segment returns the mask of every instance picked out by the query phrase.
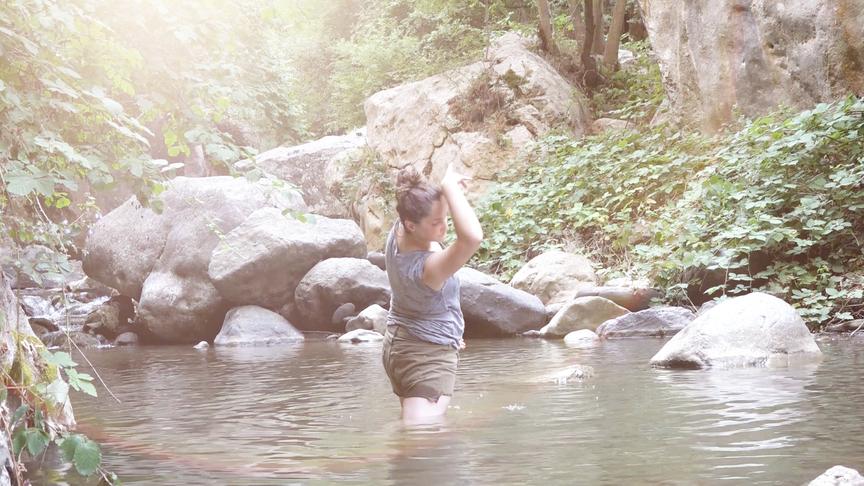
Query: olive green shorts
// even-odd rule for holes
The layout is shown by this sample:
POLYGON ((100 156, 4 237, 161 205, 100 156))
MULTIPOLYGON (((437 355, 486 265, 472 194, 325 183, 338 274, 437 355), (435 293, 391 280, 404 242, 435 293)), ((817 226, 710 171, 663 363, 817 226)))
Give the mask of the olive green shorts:
POLYGON ((458 360, 458 351, 452 347, 419 340, 399 326, 388 326, 383 345, 383 364, 395 394, 402 398, 415 397, 423 397, 434 403, 443 395, 452 396, 454 390, 458 360))

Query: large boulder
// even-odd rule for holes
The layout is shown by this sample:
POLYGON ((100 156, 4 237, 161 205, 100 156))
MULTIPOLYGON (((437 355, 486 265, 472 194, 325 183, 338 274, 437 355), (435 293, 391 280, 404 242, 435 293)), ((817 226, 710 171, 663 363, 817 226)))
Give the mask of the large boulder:
POLYGON ((787 303, 768 294, 757 292, 721 302, 697 318, 671 339, 651 360, 652 365, 662 367, 697 368, 716 367, 769 366, 783 366, 791 363, 817 360, 821 358, 821 352, 807 327, 795 309, 787 303))
POLYGON ((340 172, 344 169, 345 162, 362 158, 366 144, 365 131, 361 129, 342 136, 327 136, 317 140, 297 146, 276 148, 262 153, 255 157, 255 165, 276 176, 297 186, 300 190, 311 212, 331 217, 342 218, 349 216, 349 208, 338 197, 337 192, 340 172))
POLYGON ((332 323, 333 312, 344 303, 351 303, 357 308, 364 309, 374 304, 384 307, 389 307, 391 292, 386 273, 364 258, 331 258, 318 263, 305 275, 297 286, 295 292, 296 307, 301 316, 301 321, 297 324, 301 329, 322 331, 343 332, 345 327, 332 323))
POLYGON ((565 127, 574 135, 580 135, 588 131, 590 121, 584 97, 547 62, 528 48, 529 40, 515 33, 508 33, 493 41, 484 60, 441 74, 376 93, 365 102, 368 144, 393 168, 411 165, 436 177, 442 175, 448 163, 453 163, 479 179, 491 179, 506 165, 508 160, 519 148, 512 142, 501 144, 499 139, 518 126, 524 127, 532 139, 541 136, 552 127, 565 127), (489 123, 493 120, 503 120, 503 128, 501 123, 489 123))
POLYGON ((639 0, 652 47, 659 60, 664 82, 673 104, 708 128, 716 128, 731 119, 735 106, 749 116, 763 114, 781 105, 806 108, 818 102, 831 101, 852 93, 864 94, 864 2, 820 0, 757 1, 721 0, 707 2, 682 2, 675 0, 639 0))
POLYGON ((85 261, 85 269, 91 277, 110 285, 123 286, 125 294, 134 297, 139 294, 138 320, 156 339, 174 343, 193 343, 214 338, 231 303, 221 295, 210 280, 208 270, 212 251, 225 235, 242 223, 251 214, 263 206, 302 212, 306 208, 299 194, 263 178, 254 183, 242 178, 222 176, 199 178, 179 177, 171 181, 160 198, 163 209, 159 216, 133 201, 107 215, 98 223, 101 228, 91 236, 85 261), (127 263, 126 258, 133 258, 135 271, 127 275, 122 269, 127 263), (141 249, 148 257, 135 260, 135 253, 141 249), (103 264, 114 270, 107 272, 99 270, 103 264), (148 244, 138 244, 136 240, 148 240, 148 244))
POLYGON ((305 337, 291 323, 278 314, 258 306, 247 305, 231 309, 226 314, 222 328, 214 340, 214 345, 264 345, 303 341, 305 337))
POLYGON ((659 307, 631 313, 606 321, 597 328, 597 334, 602 338, 633 337, 663 337, 675 334, 695 319, 695 314, 688 309, 677 307, 659 307))
POLYGON ((474 269, 462 268, 456 273, 461 285, 461 295, 460 302, 465 321, 465 337, 488 337, 513 335, 542 326, 546 321, 545 309, 540 299, 526 292, 516 289, 474 269))
POLYGON ((84 272, 90 277, 135 299, 140 298, 143 285, 163 250, 169 229, 169 221, 165 215, 155 213, 152 209, 142 206, 134 196, 104 216, 91 227, 85 248, 83 263, 84 272))
POLYGON ((557 312, 550 322, 539 331, 542 337, 554 338, 565 337, 568 333, 585 328, 594 332, 603 322, 629 313, 629 311, 609 300, 599 297, 580 297, 569 302, 557 312))
POLYGON ((574 298, 577 291, 585 285, 593 285, 597 283, 597 277, 593 270, 591 262, 584 256, 557 250, 551 250, 533 258, 516 273, 511 280, 510 285, 538 297, 546 305, 564 303, 574 298))
POLYGON ((245 221, 226 235, 213 250, 208 269, 209 277, 222 296, 234 303, 253 304, 272 309, 277 309, 292 301, 297 285, 310 269, 322 260, 338 257, 364 258, 367 252, 361 229, 351 220, 312 216, 303 221, 284 215, 277 208, 267 207, 253 212, 245 221))

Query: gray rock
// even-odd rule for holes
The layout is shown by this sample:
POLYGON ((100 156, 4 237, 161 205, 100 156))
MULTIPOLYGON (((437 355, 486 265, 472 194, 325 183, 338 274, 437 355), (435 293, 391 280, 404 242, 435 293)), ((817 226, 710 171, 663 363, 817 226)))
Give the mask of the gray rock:
POLYGON ((47 333, 41 336, 43 343, 50 348, 57 348, 74 349, 76 346, 81 349, 99 347, 109 343, 100 336, 91 335, 80 331, 56 331, 47 333))
POLYGON ((349 302, 341 305, 335 310, 331 318, 331 325, 336 326, 340 326, 353 316, 355 316, 356 312, 354 304, 349 302))
POLYGON ((144 325, 148 331, 159 341, 170 343, 192 343, 210 339, 218 333, 225 314, 230 307, 208 279, 191 275, 182 276, 170 271, 157 271, 151 273, 146 281, 139 306, 138 322, 144 325))
POLYGON ((302 317, 302 329, 342 332, 344 327, 331 324, 331 317, 337 307, 350 302, 357 308, 365 308, 373 304, 389 306, 391 291, 386 273, 363 258, 331 258, 318 263, 303 277, 295 291, 295 300, 298 310, 302 317))
POLYGON ((363 310, 360 314, 347 322, 345 326, 346 333, 358 329, 373 330, 383 335, 386 331, 387 324, 388 310, 378 305, 372 305, 363 310))
POLYGON ((861 66, 864 55, 864 9, 856 2, 839 3, 828 0, 797 0, 785 2, 743 2, 736 0, 720 0, 709 2, 680 2, 676 0, 639 0, 652 48, 659 61, 665 87, 674 107, 711 130, 732 119, 734 106, 750 117, 774 110, 779 105, 804 108, 864 91, 864 71, 861 66))
POLYGON ((376 252, 369 252, 366 258, 372 263, 381 269, 386 271, 386 267, 385 256, 382 252, 376 252))
POLYGON ((252 304, 275 309, 291 301, 297 285, 307 272, 319 262, 328 258, 345 257, 363 258, 368 253, 362 232, 354 221, 343 219, 332 219, 321 216, 309 216, 305 222, 283 214, 279 209, 268 207, 256 210, 241 224, 225 235, 213 251, 208 270, 209 277, 222 296, 234 303, 252 304))
POLYGON ((834 324, 827 326, 825 329, 826 332, 836 332, 840 333, 845 332, 853 332, 860 328, 864 328, 864 319, 857 319, 855 320, 847 321, 834 324))
POLYGON ((586 285, 594 285, 597 281, 591 261, 581 255, 555 250, 550 250, 532 259, 519 270, 510 281, 510 285, 538 297, 546 305, 563 304, 574 298, 578 289, 586 285))
POLYGON ((304 336, 291 323, 276 313, 257 306, 242 306, 231 309, 225 316, 225 321, 221 330, 214 340, 215 345, 223 346, 228 345, 264 345, 304 341, 304 336))
POLYGON ((113 289, 103 284, 88 276, 84 275, 83 277, 68 283, 65 289, 70 292, 85 292, 101 296, 110 296, 117 292, 116 289, 113 289))
POLYGON ((564 343, 569 347, 585 348, 589 347, 593 347, 599 344, 599 337, 595 332, 588 329, 581 329, 568 333, 564 338, 564 343))
POLYGON ((332 173, 341 170, 338 166, 341 160, 362 157, 366 142, 365 133, 361 130, 341 136, 329 136, 297 146, 276 148, 257 155, 255 161, 257 166, 278 177, 291 183, 300 189, 311 212, 331 217, 341 218, 350 217, 348 207, 334 194, 333 179, 332 173))
POLYGON ((130 319, 134 318, 134 305, 131 299, 125 296, 115 296, 87 315, 84 325, 85 330, 92 334, 101 334, 110 340, 122 333, 121 329, 128 325, 130 319))
POLYGON ((15 470, 15 468, 10 450, 11 442, 9 436, 3 431, 0 435, 0 486, 12 486, 13 480, 9 472, 15 470))
POLYGON ((677 307, 658 307, 631 313, 606 321, 597 328, 597 334, 602 338, 633 337, 663 337, 672 335, 678 332, 695 319, 693 312, 688 309, 677 307))
POLYGON ((114 341, 114 346, 133 346, 139 344, 139 338, 137 334, 133 332, 124 332, 117 336, 117 337, 114 341))
POLYGON ((599 297, 580 297, 566 304, 540 332, 545 337, 563 337, 570 332, 582 329, 596 330, 603 322, 630 313, 610 300, 599 297))
POLYGON ((169 224, 164 214, 158 214, 142 206, 137 199, 133 196, 122 205, 105 215, 91 227, 84 253, 83 270, 90 277, 135 299, 139 299, 144 283, 163 250, 168 234, 169 224))
POLYGON ((697 316, 701 316, 709 310, 716 306, 718 304, 718 300, 709 300, 701 305, 698 310, 697 312, 697 316))
POLYGON ((41 291, 38 293, 21 293, 20 299, 20 303, 26 314, 33 317, 47 317, 54 313, 54 308, 51 301, 54 291, 41 291))
POLYGON ((606 118, 601 118, 596 120, 592 124, 592 131, 598 134, 603 133, 608 131, 613 132, 620 132, 632 128, 636 128, 631 123, 625 120, 606 118))
POLYGON ((41 336, 49 332, 55 332, 60 330, 55 323, 49 319, 41 317, 29 317, 29 323, 33 331, 37 336, 41 336))
POLYGON ((648 308, 653 300, 661 298, 663 293, 658 290, 651 288, 642 288, 607 286, 589 286, 580 287, 575 293, 575 297, 584 297, 593 296, 605 298, 630 311, 634 312, 643 310, 648 308))
POLYGON ((593 377, 595 374, 594 368, 590 366, 578 365, 572 365, 563 369, 550 372, 542 375, 535 381, 543 383, 550 383, 549 382, 562 385, 572 382, 580 382, 593 377))
POLYGON ((3 324, 0 328, 0 345, 5 350, 0 355, 0 369, 8 371, 17 357, 18 347, 15 342, 20 336, 35 336, 29 324, 29 319, 19 303, 5 274, 0 271, 0 313, 3 317, 3 324))
POLYGON ((830 468, 817 478, 810 482, 808 486, 864 486, 864 477, 856 470, 843 466, 837 465, 830 468))
POLYGON ((168 233, 162 251, 142 286, 137 319, 156 340, 172 343, 192 343, 212 339, 220 329, 230 302, 222 296, 209 278, 208 269, 213 250, 223 238, 255 211, 263 207, 297 210, 306 209, 299 194, 274 184, 265 178, 253 183, 243 178, 223 176, 196 178, 179 177, 172 180, 168 188, 161 196, 164 206, 163 215, 169 223, 168 233))
POLYGON ((560 302, 558 303, 550 304, 545 307, 546 312, 546 316, 545 323, 550 322, 554 317, 568 302, 560 302))
POLYGON ((207 350, 210 346, 208 342, 206 341, 202 341, 192 347, 199 350, 207 350))
POLYGON ((413 164, 420 171, 429 163, 433 177, 441 177, 448 163, 454 162, 467 169, 477 179, 491 179, 509 163, 509 158, 519 150, 517 146, 503 152, 494 140, 505 131, 487 134, 474 127, 460 125, 453 107, 457 100, 467 97, 478 80, 488 81, 490 89, 500 94, 507 117, 526 127, 533 136, 541 136, 553 126, 568 127, 575 136, 587 132, 590 117, 584 97, 575 93, 578 89, 570 84, 545 60, 530 50, 530 39, 511 32, 493 40, 484 59, 460 68, 415 82, 405 84, 376 93, 367 99, 364 105, 367 122, 368 144, 394 169, 413 164), (534 111, 528 116, 519 115, 530 111, 534 111))
POLYGON ((460 281, 461 287, 460 302, 465 321, 465 337, 491 337, 515 335, 542 326, 546 321, 546 311, 540 299, 526 292, 516 289, 474 269, 462 268, 456 274, 460 281))
POLYGON ((697 318, 671 339, 651 360, 652 365, 662 367, 691 368, 765 366, 784 366, 792 363, 818 361, 822 354, 813 337, 796 310, 787 303, 773 296, 758 292, 749 295, 727 299, 697 318))
POLYGON ((378 342, 383 341, 384 336, 378 332, 364 329, 356 329, 341 336, 337 339, 337 342, 344 343, 378 342))

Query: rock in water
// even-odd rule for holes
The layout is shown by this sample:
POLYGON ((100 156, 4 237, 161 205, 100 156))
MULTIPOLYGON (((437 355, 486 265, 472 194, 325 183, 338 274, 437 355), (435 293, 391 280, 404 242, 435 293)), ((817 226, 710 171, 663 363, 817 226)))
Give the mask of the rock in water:
POLYGON ((821 352, 810 332, 797 312, 790 304, 770 295, 758 292, 744 296, 732 298, 722 302, 698 317, 670 340, 651 360, 651 364, 658 367, 687 368, 766 366, 784 366, 794 362, 803 362, 821 359, 821 352))
POLYGON ((230 310, 226 315, 224 325, 214 341, 215 345, 256 345, 303 341, 305 337, 285 319, 281 316, 269 310, 256 306, 242 306, 230 310))
POLYGON ((864 477, 856 470, 843 466, 837 465, 830 468, 817 478, 810 482, 808 486, 864 486, 864 477))
POLYGON ((661 337, 674 335, 695 319, 693 312, 687 309, 679 307, 658 307, 631 313, 606 321, 597 328, 597 334, 602 338, 631 337, 661 337))
POLYGON ((341 343, 350 343, 373 342, 383 341, 384 336, 379 333, 378 332, 364 329, 356 329, 339 337, 337 341, 341 343))

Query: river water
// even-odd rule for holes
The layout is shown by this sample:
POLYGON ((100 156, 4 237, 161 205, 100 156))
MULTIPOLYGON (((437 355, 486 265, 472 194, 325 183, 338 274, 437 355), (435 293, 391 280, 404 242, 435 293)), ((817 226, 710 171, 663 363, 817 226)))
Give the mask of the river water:
MULTIPOLYGON (((470 341, 461 356, 456 393, 444 423, 409 428, 400 422, 398 401, 392 394, 380 362, 380 344, 347 345, 318 339, 288 346, 210 349, 202 352, 189 347, 118 348, 88 351, 88 356, 121 403, 116 403, 100 385, 98 399, 77 394, 72 398, 80 429, 103 444, 105 466, 128 484, 239 485, 328 484, 336 482, 354 484, 804 484, 837 463, 864 471, 864 338, 824 337, 817 339, 826 357, 820 364, 796 368, 669 371, 651 368, 647 362, 665 341, 657 339, 611 339, 592 349, 571 349, 558 342, 520 338, 470 341), (573 364, 593 366, 596 376, 585 381, 556 384, 540 377, 573 364)), ((46 465, 32 477, 35 484, 53 484, 59 472, 46 465)), ((88 483, 66 476, 69 484, 88 483)))

